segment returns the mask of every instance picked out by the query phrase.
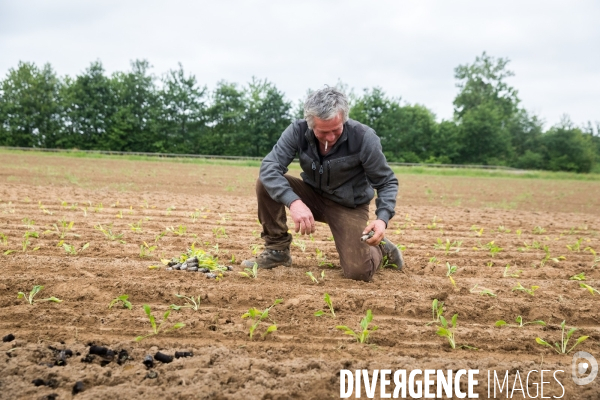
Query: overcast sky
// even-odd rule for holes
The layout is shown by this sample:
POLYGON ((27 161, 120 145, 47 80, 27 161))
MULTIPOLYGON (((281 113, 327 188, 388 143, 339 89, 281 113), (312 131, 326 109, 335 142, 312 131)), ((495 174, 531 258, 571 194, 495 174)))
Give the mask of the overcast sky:
POLYGON ((566 1, 546 0, 378 1, 326 0, 252 1, 230 0, 210 1, 56 0, 50 1, 0 0, 0 75, 3 80, 9 69, 17 66, 19 61, 50 63, 58 74, 74 76, 85 70, 93 60, 101 60, 108 73, 128 70, 130 59, 148 59, 156 76, 176 68, 178 62, 211 90, 220 79, 245 84, 254 76, 270 80, 294 102, 303 97, 308 89, 342 81, 359 93, 365 88, 379 86, 388 94, 409 103, 420 103, 431 109, 439 118, 452 118, 452 102, 456 94, 454 67, 471 62, 484 51, 493 56, 511 59, 509 66, 517 75, 508 82, 518 89, 523 107, 544 119, 547 127, 558 122, 562 114, 568 114, 576 124, 600 120, 600 0, 566 1))

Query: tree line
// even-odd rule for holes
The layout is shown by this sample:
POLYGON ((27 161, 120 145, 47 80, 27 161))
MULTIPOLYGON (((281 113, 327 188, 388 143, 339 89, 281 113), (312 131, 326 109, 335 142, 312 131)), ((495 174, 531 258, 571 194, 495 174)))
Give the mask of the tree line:
MULTIPOLYGON (((7 146, 219 155, 264 156, 270 151, 282 132, 294 118, 302 118, 302 100, 295 105, 271 82, 254 78, 245 85, 222 81, 211 91, 180 66, 158 77, 151 73, 148 60, 132 61, 130 71, 107 75, 100 61, 93 62, 83 73, 74 77, 59 77, 49 64, 39 67, 33 63, 21 62, 0 81, 0 145, 7 146)), ((514 73, 507 68, 508 60, 483 54, 470 63, 455 68, 458 92, 454 100, 454 118, 438 121, 433 113, 423 105, 406 103, 389 96, 380 88, 365 89, 361 94, 349 93, 351 104, 350 117, 373 127, 379 136, 388 161, 501 165, 521 168, 590 172, 600 158, 600 122, 577 127, 566 115, 560 123, 545 130, 540 118, 527 112, 521 105, 517 90, 505 82, 514 73)))

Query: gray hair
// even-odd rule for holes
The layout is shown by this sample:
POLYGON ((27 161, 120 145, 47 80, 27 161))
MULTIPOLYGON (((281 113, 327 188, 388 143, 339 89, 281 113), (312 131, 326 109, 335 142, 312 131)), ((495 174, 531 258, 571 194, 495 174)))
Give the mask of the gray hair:
POLYGON ((334 118, 341 113, 342 115, 343 123, 348 122, 349 106, 347 96, 334 87, 326 87, 326 88, 312 92, 308 96, 304 104, 304 117, 306 120, 310 129, 313 129, 315 116, 316 117, 323 120, 329 120, 334 118))

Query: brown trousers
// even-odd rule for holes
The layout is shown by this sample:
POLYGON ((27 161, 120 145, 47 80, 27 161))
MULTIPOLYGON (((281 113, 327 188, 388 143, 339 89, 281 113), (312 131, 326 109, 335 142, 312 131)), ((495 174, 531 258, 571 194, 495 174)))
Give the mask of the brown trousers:
MULTIPOLYGON (((382 262, 382 253, 379 246, 370 246, 359 240, 367 224, 369 212, 369 204, 360 205, 355 208, 345 207, 321 196, 300 179, 284 175, 291 187, 311 211, 316 221, 327 223, 331 229, 340 259, 340 263, 345 277, 357 280, 370 281, 382 262)), ((257 180, 256 188, 258 204, 258 218, 263 227, 262 235, 268 249, 281 250, 289 248, 292 241, 292 235, 288 233, 285 205, 277 202, 270 197, 260 180, 257 180)))

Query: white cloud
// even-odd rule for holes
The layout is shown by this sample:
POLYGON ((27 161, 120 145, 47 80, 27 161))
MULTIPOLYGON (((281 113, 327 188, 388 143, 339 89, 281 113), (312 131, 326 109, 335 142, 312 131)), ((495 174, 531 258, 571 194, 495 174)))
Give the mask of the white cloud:
POLYGON ((178 62, 211 88, 221 79, 245 84, 253 76, 270 79, 294 101, 304 96, 306 90, 341 80, 358 91, 366 87, 381 86, 389 95, 428 106, 440 117, 451 118, 452 102, 456 92, 453 70, 457 65, 471 62, 484 51, 491 55, 511 59, 510 67, 517 75, 509 81, 519 90, 524 107, 535 112, 551 124, 556 123, 564 112, 578 123, 600 119, 600 53, 597 48, 600 41, 600 3, 591 0, 567 3, 563 1, 401 1, 247 1, 85 1, 28 1, 10 2, 0 0, 0 76, 15 67, 19 61, 50 62, 60 75, 76 75, 99 58, 109 72, 128 69, 130 59, 147 58, 158 75, 176 67, 178 62))

